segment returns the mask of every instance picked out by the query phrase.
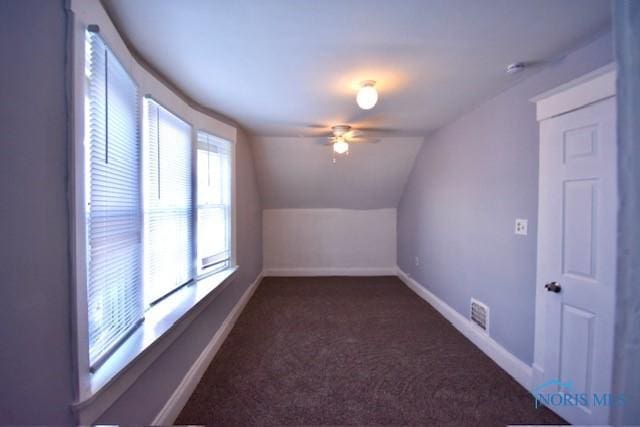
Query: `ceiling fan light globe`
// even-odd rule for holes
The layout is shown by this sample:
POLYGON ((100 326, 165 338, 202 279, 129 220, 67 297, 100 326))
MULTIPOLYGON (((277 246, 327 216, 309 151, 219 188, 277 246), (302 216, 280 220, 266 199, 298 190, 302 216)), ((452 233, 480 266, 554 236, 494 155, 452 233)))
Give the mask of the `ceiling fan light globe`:
POLYGON ((333 148, 334 152, 338 154, 343 154, 347 152, 349 148, 349 144, 344 141, 339 141, 335 143, 334 142, 333 148))
POLYGON ((356 99, 358 105, 361 109, 366 110, 372 109, 376 104, 378 100, 378 94, 373 82, 364 82, 358 91, 356 99))

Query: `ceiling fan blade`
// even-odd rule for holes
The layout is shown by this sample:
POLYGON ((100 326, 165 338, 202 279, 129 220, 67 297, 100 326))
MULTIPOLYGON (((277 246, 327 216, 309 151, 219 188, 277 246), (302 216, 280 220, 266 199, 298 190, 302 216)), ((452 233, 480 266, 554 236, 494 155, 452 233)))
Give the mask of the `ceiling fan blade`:
POLYGON ((359 137, 362 137, 364 134, 365 133, 361 130, 353 129, 351 130, 345 134, 345 136, 347 139, 351 139, 359 137))
POLYGON ((380 139, 368 137, 357 137, 349 139, 348 138, 347 142, 360 143, 376 143, 380 142, 380 139))
POLYGON ((335 142, 335 137, 327 137, 323 138, 320 138, 315 141, 317 144, 322 145, 333 145, 335 142))
POLYGON ((388 128, 373 127, 369 127, 367 128, 359 128, 360 131, 365 132, 368 134, 381 135, 390 135, 398 133, 398 129, 388 128))
POLYGON ((307 138, 319 138, 325 135, 330 134, 330 127, 328 126, 316 123, 283 123, 296 129, 297 135, 298 137, 307 138))

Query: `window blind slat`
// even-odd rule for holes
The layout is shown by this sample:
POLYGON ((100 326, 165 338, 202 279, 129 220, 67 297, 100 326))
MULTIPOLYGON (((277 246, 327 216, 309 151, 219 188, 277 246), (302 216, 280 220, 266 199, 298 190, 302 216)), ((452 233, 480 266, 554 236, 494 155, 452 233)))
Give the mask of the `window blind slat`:
POLYGON ((143 316, 141 256, 140 153, 137 86, 97 34, 87 32, 88 66, 87 109, 87 143, 88 182, 87 228, 88 280, 89 355, 92 368, 99 364, 140 321, 143 316))
POLYGON ((167 110, 151 99, 145 99, 146 134, 145 141, 145 238, 145 302, 149 304, 161 298, 192 279, 195 275, 192 248, 193 234, 191 126, 167 110))

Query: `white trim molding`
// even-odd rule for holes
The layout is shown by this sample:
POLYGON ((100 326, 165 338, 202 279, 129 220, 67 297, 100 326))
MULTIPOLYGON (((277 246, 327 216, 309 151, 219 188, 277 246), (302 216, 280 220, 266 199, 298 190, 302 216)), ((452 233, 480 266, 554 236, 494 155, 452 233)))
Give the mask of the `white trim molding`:
POLYGON ((543 368, 534 361, 532 365, 532 380, 531 384, 533 388, 534 385, 544 384, 544 372, 543 368))
POLYGON ((380 268, 364 268, 350 267, 340 268, 328 267, 326 268, 269 268, 264 270, 264 276, 271 277, 311 277, 334 276, 397 276, 396 267, 380 268))
POLYGON ((193 285, 184 287, 157 305, 155 312, 149 311, 144 325, 135 332, 109 359, 102 368, 95 373, 97 377, 89 379, 96 384, 96 390, 88 398, 72 402, 71 407, 78 424, 85 425, 95 423, 135 382, 191 324, 236 278, 237 267, 212 275, 197 282, 193 285), (138 346, 145 341, 145 334, 150 334, 147 339, 148 345, 142 349, 138 346), (116 368, 108 366, 112 363, 116 368))
POLYGON ((215 356, 231 331, 240 315, 262 280, 265 275, 261 272, 252 284, 251 283, 242 296, 227 316, 220 327, 191 367, 187 372, 174 392, 160 411, 151 423, 151 425, 168 425, 173 424, 193 392, 215 356))
POLYGON ((459 313, 412 278, 398 267, 397 270, 397 276, 412 290, 419 296, 431 305, 442 315, 459 331, 495 362, 500 367, 511 376, 528 391, 531 390, 533 374, 532 367, 528 365, 507 350, 491 337, 482 331, 469 320, 459 313))
POLYGON ((616 80, 617 76, 615 63, 611 63, 594 71, 532 98, 530 101, 536 103, 536 110, 537 120, 539 121, 560 115, 583 107, 587 105, 612 96, 616 95, 616 80))

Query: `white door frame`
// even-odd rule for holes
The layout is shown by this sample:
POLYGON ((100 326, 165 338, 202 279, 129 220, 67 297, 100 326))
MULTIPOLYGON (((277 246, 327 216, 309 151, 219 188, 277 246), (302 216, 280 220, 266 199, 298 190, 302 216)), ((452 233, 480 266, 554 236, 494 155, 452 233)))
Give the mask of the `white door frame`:
MULTIPOLYGON (((574 111, 599 101, 616 95, 616 65, 612 63, 588 74, 535 97, 531 101, 536 103, 537 121, 541 121, 574 111)), ((546 317, 544 300, 547 292, 536 279, 535 335, 533 370, 533 385, 541 384, 544 378, 545 338, 545 323, 546 317)), ((537 272, 540 278, 540 265, 537 272)), ((540 259, 540 252, 537 257, 540 259)))

